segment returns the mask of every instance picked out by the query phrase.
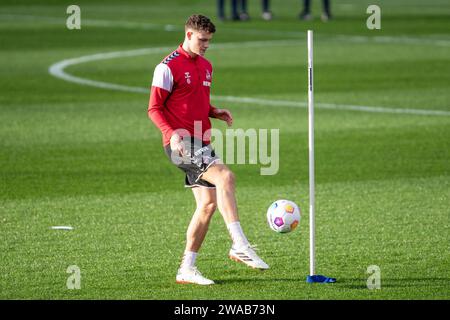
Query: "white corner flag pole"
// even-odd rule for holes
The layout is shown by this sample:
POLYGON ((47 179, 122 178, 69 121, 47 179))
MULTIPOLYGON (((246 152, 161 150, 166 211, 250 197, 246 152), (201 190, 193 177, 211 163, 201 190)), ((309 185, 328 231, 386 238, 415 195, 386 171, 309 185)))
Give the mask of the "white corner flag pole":
POLYGON ((308 53, 308 125, 309 147, 309 171, 310 205, 309 217, 310 231, 310 273, 307 277, 307 282, 312 283, 332 283, 337 282, 335 278, 328 277, 321 275, 317 275, 315 272, 315 201, 315 174, 314 143, 314 104, 313 71, 313 31, 309 29, 307 33, 308 53))
POLYGON ((309 212, 310 236, 310 276, 315 275, 315 196, 314 151, 314 106, 313 83, 313 31, 309 29, 307 33, 308 53, 308 118, 309 140, 309 176, 310 208, 309 212))

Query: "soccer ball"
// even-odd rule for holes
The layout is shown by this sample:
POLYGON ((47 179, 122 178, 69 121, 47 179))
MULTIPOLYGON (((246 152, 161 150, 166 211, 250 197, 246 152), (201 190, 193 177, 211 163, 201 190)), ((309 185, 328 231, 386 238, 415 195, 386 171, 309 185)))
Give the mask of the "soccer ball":
POLYGON ((273 230, 280 233, 285 233, 293 231, 297 227, 301 217, 301 213, 299 208, 294 202, 287 200, 277 200, 268 208, 267 215, 267 220, 270 227, 273 230))

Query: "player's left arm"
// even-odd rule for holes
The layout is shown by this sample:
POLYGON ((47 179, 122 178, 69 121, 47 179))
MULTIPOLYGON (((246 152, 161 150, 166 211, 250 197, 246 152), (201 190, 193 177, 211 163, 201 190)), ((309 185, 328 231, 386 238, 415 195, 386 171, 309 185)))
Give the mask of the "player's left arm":
POLYGON ((233 122, 233 118, 231 113, 230 111, 226 109, 221 109, 213 107, 215 106, 210 105, 210 108, 209 117, 214 118, 227 122, 227 126, 231 126, 233 122))
MULTIPOLYGON (((210 106, 209 117, 218 119, 226 122, 228 126, 231 126, 233 122, 233 118, 231 113, 229 110, 225 109, 220 109, 215 107, 210 104, 210 106)), ((212 81, 212 77, 213 73, 212 69, 212 65, 210 65, 211 70, 210 79, 208 80, 212 81)))

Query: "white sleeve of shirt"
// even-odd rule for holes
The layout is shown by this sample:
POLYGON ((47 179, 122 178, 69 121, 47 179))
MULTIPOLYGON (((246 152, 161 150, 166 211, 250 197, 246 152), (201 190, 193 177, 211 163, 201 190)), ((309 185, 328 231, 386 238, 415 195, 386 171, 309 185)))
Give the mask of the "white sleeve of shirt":
POLYGON ((155 69, 152 84, 152 86, 158 87, 170 92, 172 91, 173 83, 173 76, 171 71, 167 64, 161 63, 160 62, 155 69))

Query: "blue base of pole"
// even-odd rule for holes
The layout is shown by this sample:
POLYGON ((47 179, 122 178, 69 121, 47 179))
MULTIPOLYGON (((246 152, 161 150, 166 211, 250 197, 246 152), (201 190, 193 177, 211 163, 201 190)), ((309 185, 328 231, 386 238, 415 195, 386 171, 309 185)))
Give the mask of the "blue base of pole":
POLYGON ((336 282, 336 278, 332 278, 321 275, 308 275, 306 279, 306 282, 309 283, 332 283, 336 282))

